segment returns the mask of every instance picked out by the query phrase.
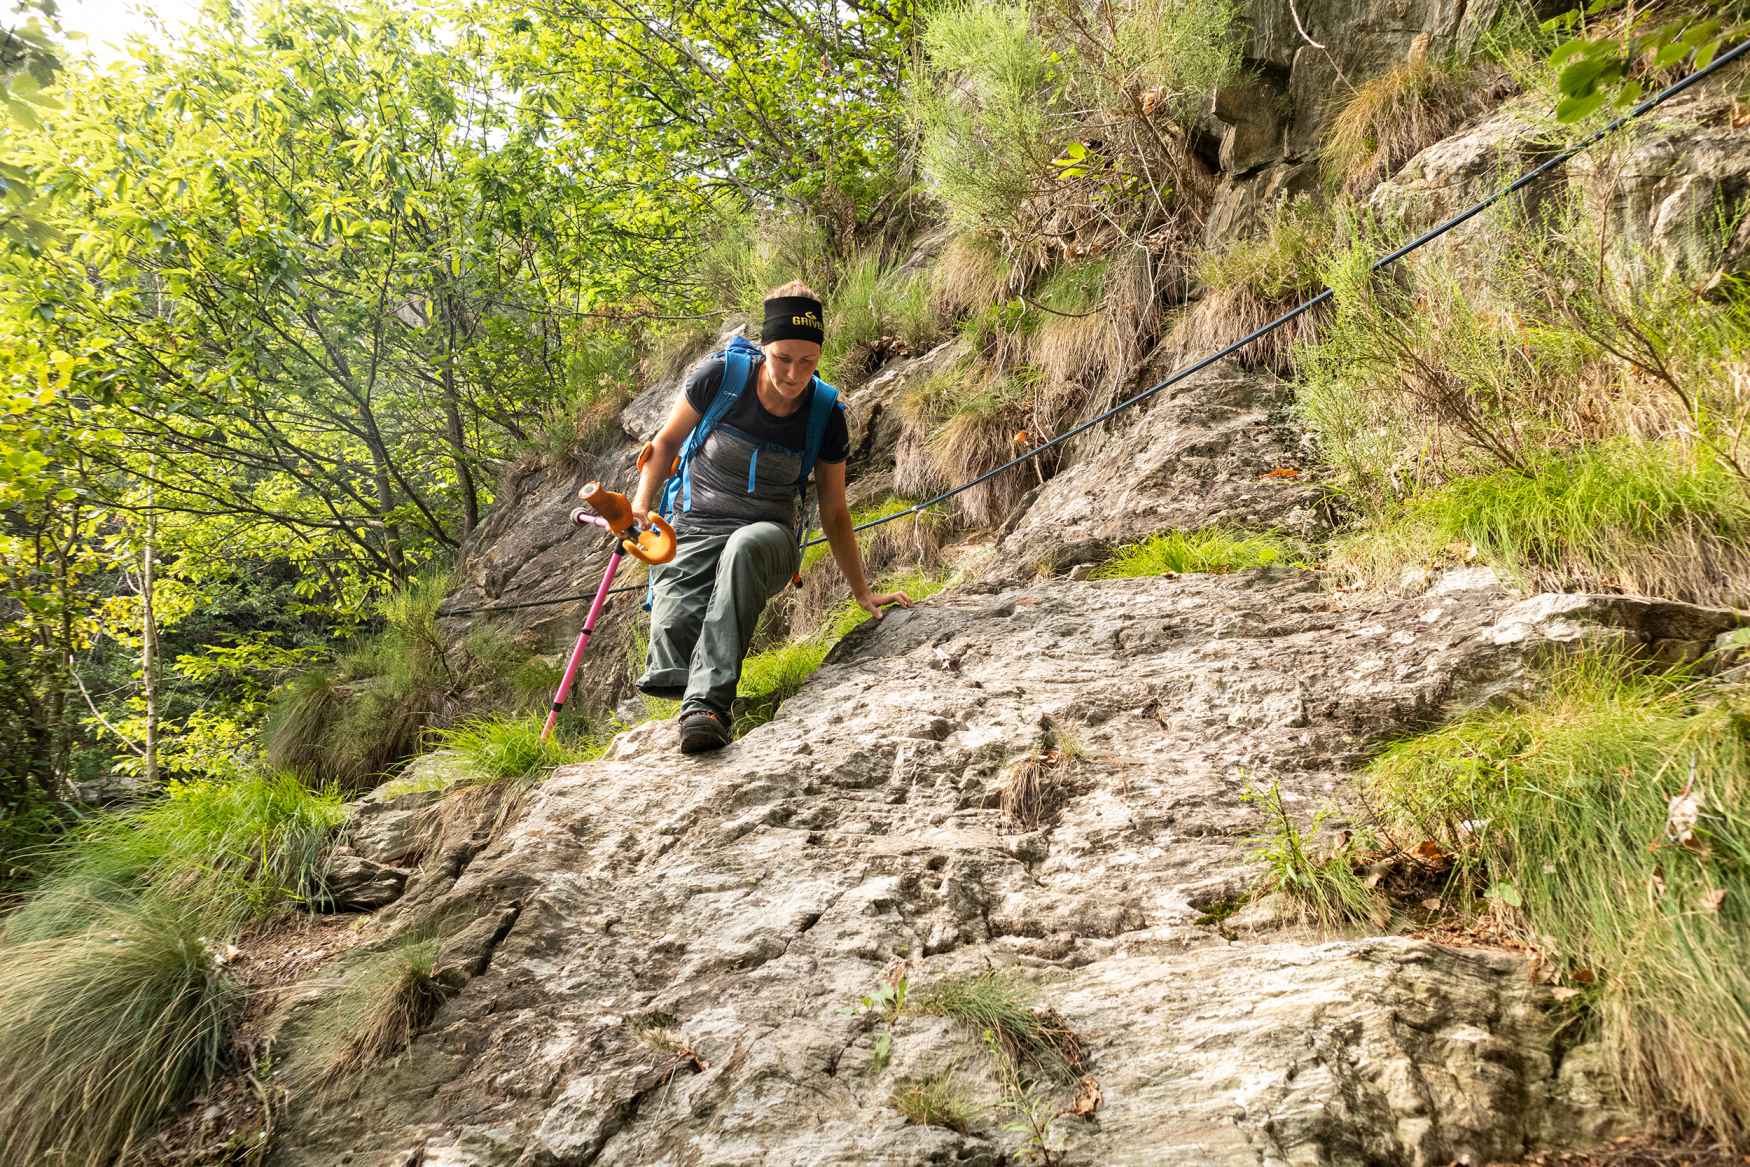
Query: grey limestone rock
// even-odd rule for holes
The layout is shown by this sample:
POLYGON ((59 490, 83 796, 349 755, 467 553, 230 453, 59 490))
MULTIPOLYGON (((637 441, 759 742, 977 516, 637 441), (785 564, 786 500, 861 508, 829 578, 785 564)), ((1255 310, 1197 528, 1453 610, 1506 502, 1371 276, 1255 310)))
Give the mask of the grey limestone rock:
POLYGON ((1260 818, 1240 797, 1248 785, 1276 781, 1294 815, 1345 803, 1351 775, 1380 738, 1534 684, 1533 662, 1578 645, 1707 645, 1740 616, 1624 597, 1512 597, 1482 581, 1414 596, 1342 592, 1314 573, 1264 570, 1160 580, 1050 581, 1020 589, 952 592, 854 631, 774 720, 714 756, 680 756, 670 722, 626 732, 601 761, 559 769, 469 859, 377 915, 381 934, 439 920, 457 967, 452 994, 404 1057, 365 1078, 343 1102, 301 1100, 287 1119, 281 1163, 517 1167, 595 1164, 915 1164, 1016 1162, 1019 1136, 1004 1129, 995 1079, 977 1039, 911 1009, 898 1017, 885 1070, 874 1052, 880 1023, 856 1004, 904 959, 912 992, 994 966, 1025 976, 1082 1040, 1105 1099, 1091 1120, 1057 1117, 1049 1135, 1072 1164, 1474 1165, 1620 1131, 1599 1062, 1566 1053, 1548 1012, 1549 998, 1520 956, 1361 933, 1314 936, 1277 911, 1232 927, 1202 923, 1210 906, 1252 886, 1260 818), (901 1077, 954 1068, 989 1109, 967 1133, 905 1124, 887 1101, 901 1077), (1028 825, 1005 818, 998 796, 1014 762, 1050 742, 1074 755, 1055 775, 1055 808, 1028 825))

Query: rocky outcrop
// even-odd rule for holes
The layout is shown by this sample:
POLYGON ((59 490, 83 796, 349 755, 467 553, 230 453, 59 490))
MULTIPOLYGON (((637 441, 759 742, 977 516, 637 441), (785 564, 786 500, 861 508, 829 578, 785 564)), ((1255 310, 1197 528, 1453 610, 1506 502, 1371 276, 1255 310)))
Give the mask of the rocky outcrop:
POLYGON ((1319 177, 1316 163, 1330 121, 1354 87, 1408 57, 1414 45, 1436 56, 1469 54, 1503 9, 1499 0, 1347 0, 1323 4, 1286 0, 1252 0, 1244 12, 1248 32, 1242 77, 1213 95, 1204 126, 1217 142, 1213 160, 1221 176, 1205 226, 1205 244, 1217 248, 1257 228, 1272 203, 1317 188, 1319 177))
MULTIPOLYGON (((1734 211, 1750 192, 1750 122, 1742 117, 1728 78, 1719 78, 1677 98, 1611 140, 1571 159, 1559 170, 1515 197, 1531 214, 1573 198, 1603 246, 1604 258, 1616 275, 1637 285, 1662 274, 1701 283, 1717 272, 1742 273, 1750 262, 1750 220, 1734 211)), ((1544 103, 1515 102, 1468 128, 1421 151, 1371 194, 1370 203, 1419 227, 1433 224, 1499 189, 1551 153, 1565 130, 1553 124, 1544 103)), ((1480 217, 1459 228, 1454 237, 1460 241, 1496 230, 1488 217, 1480 217)))
MULTIPOLYGON (((1281 924, 1226 928, 1208 911, 1251 885, 1260 819, 1240 798, 1247 787, 1276 782, 1296 815, 1346 800, 1348 777, 1377 740, 1528 684, 1534 662, 1569 645, 1643 647, 1693 656, 1739 620, 1732 614, 1619 597, 1549 596, 1521 602, 1492 589, 1392 598, 1339 591, 1311 572, 1261 572, 953 593, 854 632, 777 718, 715 757, 676 754, 670 722, 624 733, 601 762, 564 768, 534 790, 504 830, 373 919, 375 937, 438 920, 467 958, 454 993, 404 1057, 323 1106, 310 1099, 291 1114, 280 1160, 293 1165, 898 1164, 1014 1162, 1019 1142, 994 1109, 965 1132, 907 1125, 887 1103, 899 1078, 953 1066, 993 1106, 1000 1095, 977 1039, 909 1010, 893 1025, 891 1066, 879 1068, 877 1019, 856 1004, 903 960, 912 992, 994 966, 1018 971, 1081 1039, 1104 1100, 1091 1118, 1057 1117, 1048 1136, 1068 1162, 1090 1164, 1478 1164, 1612 1128, 1587 1057, 1567 1049, 1546 1015, 1547 996, 1518 955, 1446 949, 1408 936, 1315 936, 1281 924), (1048 812, 1033 826, 1005 817, 1000 796, 1018 760, 1047 756, 1048 812)), ((384 801, 352 843, 378 862, 407 857, 399 800, 384 801)))
POLYGON ((1287 415, 1292 401, 1291 387, 1266 372, 1246 372, 1223 363, 1186 380, 1147 405, 1082 438, 1069 465, 1044 484, 1000 546, 1008 563, 1019 570, 1042 563, 1055 566, 1093 558, 1112 545, 1173 528, 1189 530, 1217 524, 1309 536, 1321 529, 1308 454, 1287 415))

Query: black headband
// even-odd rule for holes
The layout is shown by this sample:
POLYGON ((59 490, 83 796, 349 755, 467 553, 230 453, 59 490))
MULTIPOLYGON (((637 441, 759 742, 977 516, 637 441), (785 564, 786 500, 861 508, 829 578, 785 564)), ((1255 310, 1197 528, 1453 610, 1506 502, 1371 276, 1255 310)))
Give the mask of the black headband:
POLYGON ((818 344, 823 341, 823 312, 821 302, 805 295, 768 298, 764 303, 765 316, 761 332, 762 343, 791 339, 811 341, 818 344))

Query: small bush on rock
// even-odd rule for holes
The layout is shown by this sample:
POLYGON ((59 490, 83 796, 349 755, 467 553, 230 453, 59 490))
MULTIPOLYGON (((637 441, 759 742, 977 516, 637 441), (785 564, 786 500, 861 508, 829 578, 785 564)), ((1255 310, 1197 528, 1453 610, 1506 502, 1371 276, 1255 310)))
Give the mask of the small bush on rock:
MULTIPOLYGON (((1261 891, 1283 893, 1307 919, 1324 931, 1351 925, 1366 924, 1382 928, 1389 917, 1383 897, 1366 884, 1356 870, 1356 856, 1352 845, 1345 841, 1322 856, 1315 854, 1302 828, 1288 812, 1278 785, 1273 783, 1268 789, 1250 789, 1241 797, 1260 808, 1268 820, 1268 833, 1258 836, 1252 858, 1267 865, 1261 891)), ((1315 835, 1323 828, 1327 815, 1322 811, 1315 814, 1310 828, 1315 835)))

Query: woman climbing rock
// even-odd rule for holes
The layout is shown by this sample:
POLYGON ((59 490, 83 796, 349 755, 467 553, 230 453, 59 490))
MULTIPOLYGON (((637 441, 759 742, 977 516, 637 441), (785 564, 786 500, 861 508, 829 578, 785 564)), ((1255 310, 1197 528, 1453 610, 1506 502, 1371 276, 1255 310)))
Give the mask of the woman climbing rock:
POLYGON ((731 740, 731 707, 746 652, 763 608, 800 567, 800 503, 810 477, 815 482, 822 530, 858 604, 877 618, 888 604, 912 605, 904 592, 875 594, 869 586, 846 500, 845 460, 849 451, 848 427, 835 390, 816 376, 823 338, 823 310, 819 297, 802 282, 776 288, 766 297, 760 347, 739 339, 693 368, 668 418, 643 457, 632 510, 642 516, 660 496, 680 539, 674 560, 654 571, 648 663, 637 687, 647 695, 681 699, 680 749, 689 754, 719 749, 731 740))

